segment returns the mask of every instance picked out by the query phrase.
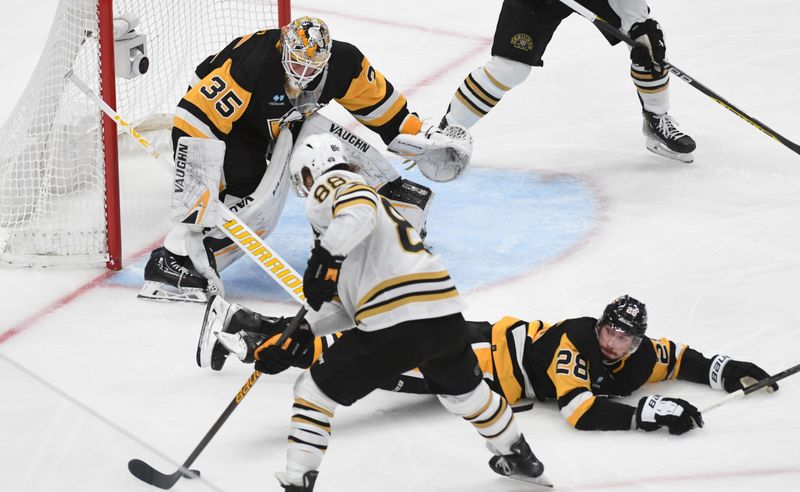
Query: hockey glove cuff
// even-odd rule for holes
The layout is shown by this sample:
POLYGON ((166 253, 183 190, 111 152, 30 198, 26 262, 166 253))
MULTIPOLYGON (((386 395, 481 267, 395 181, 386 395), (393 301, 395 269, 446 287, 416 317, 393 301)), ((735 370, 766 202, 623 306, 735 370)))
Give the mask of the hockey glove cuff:
POLYGON ((661 76, 662 68, 665 61, 666 49, 662 31, 658 22, 653 19, 646 19, 645 21, 634 23, 629 31, 629 36, 639 44, 631 49, 630 56, 632 62, 652 72, 654 76, 661 76))
MULTIPOLYGON (((724 389, 726 392, 731 393, 752 385, 759 381, 770 377, 768 373, 758 366, 750 362, 738 361, 722 355, 718 355, 713 358, 709 371, 709 385, 714 389, 724 389)), ((770 392, 778 391, 779 387, 777 383, 774 383, 766 388, 770 392)))
POLYGON ((253 356, 255 360, 255 369, 267 374, 277 374, 293 366, 301 366, 312 346, 314 337, 306 324, 299 326, 293 336, 288 338, 282 345, 278 347, 277 342, 281 335, 277 334, 264 342, 253 351, 253 356))
POLYGON ((659 395, 641 397, 636 410, 636 428, 650 432, 664 426, 668 427, 669 433, 675 435, 680 435, 694 428, 703 426, 702 416, 696 407, 681 399, 664 397, 659 395))
POLYGON ((309 305, 313 309, 318 312, 321 307, 322 303, 332 300, 336 294, 339 274, 344 257, 340 256, 334 256, 318 243, 313 249, 303 277, 303 284, 304 294, 309 305))

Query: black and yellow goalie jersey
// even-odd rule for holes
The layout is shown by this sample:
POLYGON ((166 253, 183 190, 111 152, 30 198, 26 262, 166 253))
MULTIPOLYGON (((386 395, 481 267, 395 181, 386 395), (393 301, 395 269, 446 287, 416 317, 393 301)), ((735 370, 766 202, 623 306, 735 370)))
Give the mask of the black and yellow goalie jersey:
POLYGON ((671 379, 678 379, 707 384, 711 360, 686 345, 678 344, 665 338, 657 339, 646 338, 634 353, 609 366, 603 361, 595 329, 597 319, 588 317, 564 320, 552 326, 541 321, 527 322, 507 316, 494 324, 469 322, 470 337, 486 380, 494 390, 504 395, 511 405, 523 398, 543 400, 557 399, 560 411, 571 425, 581 430, 630 430, 636 408, 616 401, 609 397, 629 395, 644 384, 671 379))
MULTIPOLYGON (((271 29, 252 33, 234 40, 219 52, 209 57, 198 66, 190 88, 180 101, 173 120, 173 142, 183 135, 224 140, 231 149, 231 140, 251 144, 246 152, 265 156, 269 140, 276 138, 278 129, 277 121, 294 107, 284 87, 284 70, 281 63, 280 30, 271 29)), ((357 120, 376 132, 388 143, 400 132, 417 134, 421 125, 416 115, 409 113, 406 100, 354 45, 342 41, 334 41, 326 73, 321 74, 309 85, 309 90, 321 89, 317 101, 322 104, 335 100, 348 110, 357 120)), ((226 168, 229 161, 226 154, 226 168)))

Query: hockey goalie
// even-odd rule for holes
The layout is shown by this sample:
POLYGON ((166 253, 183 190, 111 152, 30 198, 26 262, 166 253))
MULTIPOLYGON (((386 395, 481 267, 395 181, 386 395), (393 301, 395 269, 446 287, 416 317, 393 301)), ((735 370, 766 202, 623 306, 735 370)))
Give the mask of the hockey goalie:
MULTIPOLYGON (((409 109, 406 100, 354 45, 331 39, 326 23, 316 17, 300 17, 281 29, 266 29, 237 38, 198 65, 193 83, 179 103, 173 121, 173 148, 182 139, 210 139, 224 142, 224 153, 212 152, 220 162, 207 165, 221 167, 219 201, 264 238, 272 232, 283 209, 289 186, 287 165, 293 142, 313 133, 332 133, 344 142, 347 153, 371 185, 400 208, 408 221, 424 235, 425 220, 432 196, 430 188, 402 178, 379 151, 347 129, 316 112, 333 99, 350 112, 360 123, 377 133, 388 146, 388 150, 416 163, 426 177, 440 182, 455 178, 468 164, 472 150, 471 137, 462 127, 440 128, 427 125, 409 109)), ((138 296, 145 298, 205 302, 209 291, 221 293, 223 286, 218 274, 244 254, 217 227, 198 228, 181 222, 168 232, 162 247, 153 250, 144 270, 145 283, 138 296)), ((203 146, 186 145, 194 151, 180 158, 208 162, 209 155, 198 155, 203 146)))

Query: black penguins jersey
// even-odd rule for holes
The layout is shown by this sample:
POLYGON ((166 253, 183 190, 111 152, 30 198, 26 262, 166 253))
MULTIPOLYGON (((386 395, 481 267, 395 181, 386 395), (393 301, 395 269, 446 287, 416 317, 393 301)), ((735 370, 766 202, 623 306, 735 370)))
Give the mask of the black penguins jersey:
MULTIPOLYGON (((173 123, 173 140, 185 135, 194 137, 226 140, 228 135, 234 134, 241 139, 266 148, 268 141, 277 137, 278 120, 294 107, 284 86, 284 70, 281 63, 280 30, 271 29, 252 33, 234 40, 215 55, 210 56, 197 67, 194 82, 178 104, 173 123)), ((335 100, 348 110, 358 121, 375 131, 388 143, 400 132, 417 134, 421 125, 420 120, 408 110, 406 100, 379 71, 373 68, 364 55, 353 44, 334 40, 326 73, 321 74, 310 84, 309 91, 322 85, 317 102, 326 103, 335 100)))
POLYGON ((670 379, 678 379, 707 384, 711 360, 689 347, 666 339, 645 339, 636 352, 610 366, 603 362, 595 330, 597 319, 588 317, 564 320, 552 326, 541 321, 527 322, 507 316, 494 324, 469 322, 471 340, 486 380, 494 390, 504 395, 512 405, 522 398, 557 399, 560 411, 570 424, 581 430, 631 430, 635 407, 615 401, 608 397, 629 395, 644 384, 670 379))

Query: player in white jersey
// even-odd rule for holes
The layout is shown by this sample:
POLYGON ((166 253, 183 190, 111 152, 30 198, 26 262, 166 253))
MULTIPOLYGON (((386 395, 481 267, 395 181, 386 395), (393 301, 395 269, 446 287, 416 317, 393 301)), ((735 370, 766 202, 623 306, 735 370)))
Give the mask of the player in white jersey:
MULTIPOLYGON (((292 181, 299 194, 307 197, 306 210, 316 238, 304 277, 304 293, 312 310, 289 342, 277 347, 278 336, 267 339, 247 336, 246 332, 217 334, 223 345, 245 362, 256 362, 255 369, 272 374, 287 369, 317 336, 351 327, 295 384, 286 471, 275 474, 286 491, 313 491, 318 469, 329 443, 333 413, 339 405, 350 405, 402 373, 418 367, 445 408, 473 424, 495 453, 488 464, 499 474, 543 485, 551 485, 543 476, 543 464, 537 460, 519 430, 507 401, 482 381, 482 374, 468 340, 466 325, 461 313, 464 303, 441 260, 426 250, 418 234, 396 210, 358 175, 349 171, 341 142, 330 134, 312 135, 298 145, 290 163, 292 181)), ((219 313, 222 322, 228 313, 219 313)))

